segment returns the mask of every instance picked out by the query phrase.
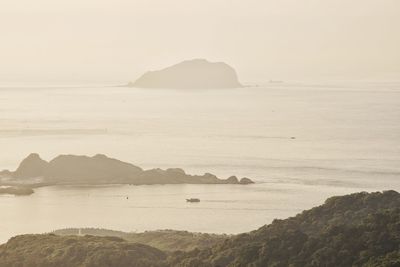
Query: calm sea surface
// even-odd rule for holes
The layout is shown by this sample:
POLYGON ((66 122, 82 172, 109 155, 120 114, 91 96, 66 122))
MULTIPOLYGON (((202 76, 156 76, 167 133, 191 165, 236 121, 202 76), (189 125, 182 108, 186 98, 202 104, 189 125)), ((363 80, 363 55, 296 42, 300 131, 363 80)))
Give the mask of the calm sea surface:
POLYGON ((48 187, 37 189, 34 195, 26 197, 0 196, 0 242, 4 242, 13 235, 25 233, 40 233, 66 227, 98 227, 128 231, 140 231, 166 228, 184 230, 221 233, 237 233, 252 230, 270 222, 275 218, 285 218, 322 203, 327 197, 361 191, 373 191, 387 189, 400 190, 400 83, 324 83, 322 84, 283 83, 243 89, 194 91, 140 89, 117 87, 79 87, 74 88, 50 87, 0 87, 0 169, 15 169, 22 159, 32 152, 37 152, 47 161, 59 154, 80 154, 91 155, 102 153, 147 168, 181 167, 191 174, 213 173, 223 178, 233 175, 249 177, 256 181, 256 185, 181 185, 74 187, 48 187), (190 197, 199 197, 201 203, 189 204, 184 201, 190 197))

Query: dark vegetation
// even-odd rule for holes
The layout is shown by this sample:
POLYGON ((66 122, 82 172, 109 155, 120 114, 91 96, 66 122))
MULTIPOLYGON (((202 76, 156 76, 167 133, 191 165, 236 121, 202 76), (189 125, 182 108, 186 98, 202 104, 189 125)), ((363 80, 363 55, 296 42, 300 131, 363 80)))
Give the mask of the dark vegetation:
POLYGON ((400 266, 400 260, 398 256, 400 251, 400 194, 394 191, 387 191, 383 193, 361 193, 338 197, 329 198, 324 205, 303 212, 295 217, 283 220, 276 220, 271 224, 249 233, 238 235, 227 240, 223 243, 204 250, 197 250, 187 253, 177 253, 169 259, 169 263, 173 266, 291 266, 295 267, 314 266, 400 266))
POLYGON ((123 266, 133 266, 137 267, 148 266, 158 266, 166 257, 165 253, 155 248, 141 244, 127 242, 120 238, 116 237, 97 237, 91 236, 79 237, 73 236, 63 237, 52 234, 44 235, 24 235, 11 238, 0 250, 0 267, 28 266, 37 267, 77 267, 81 266, 90 267, 123 266))
POLYGON ((131 242, 136 242, 154 247, 164 251, 174 251, 178 250, 185 251, 189 251, 197 248, 200 249, 207 248, 225 240, 230 235, 201 233, 194 233, 186 231, 164 230, 152 231, 148 231, 140 233, 129 233, 120 231, 116 231, 104 229, 90 228, 86 228, 80 229, 73 228, 69 229, 65 229, 57 230, 52 233, 63 236, 70 235, 78 235, 79 233, 82 235, 105 236, 114 236, 119 237, 131 242))
POLYGON ((115 237, 97 237, 87 236, 83 237, 44 235, 29 235, 16 237, 0 247, 0 266, 95 266, 144 266, 266 266, 283 267, 324 266, 329 267, 344 266, 400 266, 400 194, 394 191, 386 191, 382 193, 360 193, 339 197, 329 198, 324 205, 305 211, 294 217, 283 220, 276 220, 272 223, 249 233, 227 237, 209 246, 200 247, 187 251, 164 252, 146 245, 141 245, 115 237), (19 265, 11 265, 15 262, 24 263, 19 265))

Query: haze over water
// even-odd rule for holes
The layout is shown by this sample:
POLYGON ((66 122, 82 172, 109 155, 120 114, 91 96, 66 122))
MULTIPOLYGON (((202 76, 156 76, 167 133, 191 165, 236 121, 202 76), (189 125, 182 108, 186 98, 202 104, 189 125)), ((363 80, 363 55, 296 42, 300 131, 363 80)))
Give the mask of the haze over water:
POLYGON ((335 83, 279 83, 250 88, 198 91, 142 89, 118 87, 56 87, 52 86, 30 87, 0 87, 0 146, 5 153, 0 153, 0 169, 15 169, 23 158, 35 151, 48 161, 59 154, 77 154, 92 155, 100 153, 146 168, 180 167, 192 174, 213 173, 223 178, 233 175, 249 177, 256 181, 256 185, 177 185, 85 187, 48 187, 37 189, 33 195, 26 197, 0 196, 0 243, 17 234, 49 231, 65 227, 98 227, 129 231, 139 231, 170 228, 181 230, 223 233, 237 233, 251 230, 270 222, 275 218, 285 218, 322 203, 328 196, 346 194, 352 192, 391 189, 400 190, 400 82, 339 82, 335 83), (197 204, 187 204, 184 198, 197 197, 202 201, 197 204))

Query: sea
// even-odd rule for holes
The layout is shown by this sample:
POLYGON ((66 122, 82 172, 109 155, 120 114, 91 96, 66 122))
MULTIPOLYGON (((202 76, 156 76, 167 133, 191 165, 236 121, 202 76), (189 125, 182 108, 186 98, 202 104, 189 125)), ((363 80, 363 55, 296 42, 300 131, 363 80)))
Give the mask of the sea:
POLYGON ((62 86, 0 85, 0 169, 15 170, 22 159, 32 152, 39 153, 43 159, 50 160, 60 154, 94 155, 99 153, 131 163, 146 169, 179 167, 191 174, 212 173, 224 179, 232 175, 251 178, 256 183, 251 185, 160 185, 54 186, 38 188, 32 196, 0 195, 0 244, 13 236, 21 234, 50 232, 56 229, 74 227, 92 227, 134 232, 162 229, 184 230, 198 232, 235 234, 254 230, 277 219, 294 216, 303 210, 320 205, 329 197, 363 191, 400 190, 400 82, 335 81, 331 82, 293 82, 269 83, 245 88, 204 90, 145 89, 108 85, 86 85, 62 86), (187 203, 185 198, 200 198, 200 203, 187 203))

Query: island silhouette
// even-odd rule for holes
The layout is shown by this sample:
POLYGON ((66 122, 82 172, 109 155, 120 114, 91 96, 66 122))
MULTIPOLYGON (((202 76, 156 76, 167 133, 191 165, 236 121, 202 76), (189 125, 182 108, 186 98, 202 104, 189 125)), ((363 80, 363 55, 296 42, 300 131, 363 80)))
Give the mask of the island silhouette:
POLYGON ((134 185, 169 184, 250 184, 254 182, 248 178, 243 178, 239 180, 236 176, 232 176, 226 179, 221 179, 214 175, 209 173, 202 175, 193 175, 187 174, 183 169, 177 168, 170 168, 165 170, 157 168, 153 169, 145 170, 132 164, 108 157, 102 154, 98 154, 92 157, 73 155, 60 155, 48 162, 44 160, 36 153, 32 153, 20 163, 19 167, 14 172, 6 170, 0 173, 0 177, 3 184, 12 185, 30 185, 34 187, 45 185, 76 184, 86 184, 90 185, 105 184, 130 184, 134 185))
POLYGON ((145 73, 135 81, 128 84, 127 86, 143 88, 159 88, 182 89, 207 89, 230 88, 238 88, 243 87, 239 81, 235 70, 227 64, 223 62, 211 62, 205 59, 195 59, 184 61, 161 70, 153 71, 149 71, 145 73))

